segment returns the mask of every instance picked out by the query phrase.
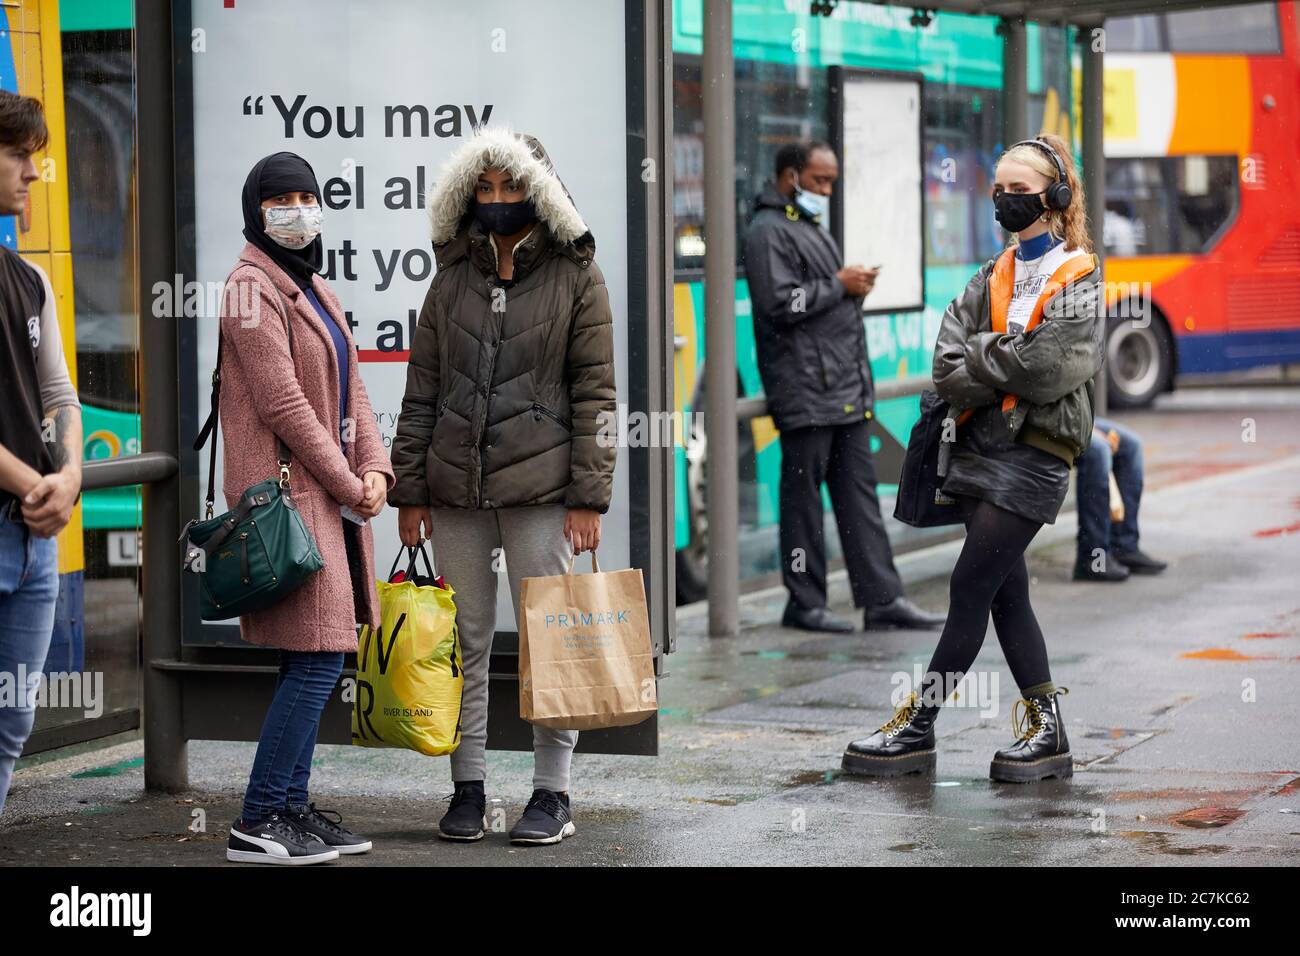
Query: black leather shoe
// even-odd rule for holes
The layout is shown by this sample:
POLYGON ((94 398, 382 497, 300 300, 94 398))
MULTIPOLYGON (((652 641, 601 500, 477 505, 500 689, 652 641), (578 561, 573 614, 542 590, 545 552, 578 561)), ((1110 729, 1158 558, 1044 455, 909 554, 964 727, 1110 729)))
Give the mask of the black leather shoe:
POLYGON ((900 595, 891 602, 867 607, 864 614, 864 630, 872 630, 896 628, 905 629, 942 629, 946 620, 946 615, 934 614, 924 611, 905 597, 900 595))
POLYGON ((1136 574, 1159 574, 1167 568, 1167 563, 1156 560, 1139 549, 1131 552, 1115 552, 1114 557, 1130 571, 1136 574))
POLYGON ((990 765, 990 777, 994 780, 1009 782, 1034 782, 1050 777, 1064 779, 1072 776, 1073 764, 1066 733, 1060 713, 1059 696, 1069 693, 1063 686, 1049 694, 1018 700, 1013 708, 1013 728, 1019 738, 1010 747, 997 751, 990 765))
POLYGON ((920 772, 933 772, 936 764, 935 738, 933 726, 940 707, 922 705, 915 691, 897 710, 891 719, 871 736, 850 743, 843 754, 842 769, 856 775, 887 777, 920 772))
POLYGON ((1095 570, 1093 560, 1076 560, 1073 575, 1074 580, 1083 581, 1106 582, 1120 582, 1128 579, 1130 575, 1130 569, 1112 555, 1108 555, 1100 570, 1095 570))
POLYGON ((445 839, 461 841, 474 841, 483 838, 484 834, 483 824, 485 811, 485 791, 483 781, 455 782, 455 790, 448 810, 439 823, 439 833, 445 839))
POLYGON ((832 615, 826 607, 805 608, 793 603, 788 603, 782 618, 782 626, 812 631, 836 633, 850 633, 855 629, 851 623, 832 615))

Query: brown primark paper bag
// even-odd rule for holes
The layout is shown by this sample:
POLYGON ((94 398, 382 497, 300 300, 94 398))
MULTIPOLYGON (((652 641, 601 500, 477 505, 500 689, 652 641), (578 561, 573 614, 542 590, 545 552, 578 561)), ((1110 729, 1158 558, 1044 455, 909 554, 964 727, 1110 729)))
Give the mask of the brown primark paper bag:
POLYGON ((651 640, 642 574, 638 568, 601 573, 592 551, 592 574, 574 574, 572 558, 567 574, 524 578, 521 583, 519 619, 520 715, 527 721, 554 729, 581 730, 637 724, 657 711, 657 696, 651 640))

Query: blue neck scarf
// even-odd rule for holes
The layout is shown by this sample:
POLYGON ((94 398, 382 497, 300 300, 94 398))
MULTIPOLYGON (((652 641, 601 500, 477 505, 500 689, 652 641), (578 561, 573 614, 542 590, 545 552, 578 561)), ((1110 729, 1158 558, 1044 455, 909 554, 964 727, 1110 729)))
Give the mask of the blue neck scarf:
POLYGON ((1063 240, 1054 236, 1049 232, 1045 232, 1031 239, 1018 242, 1017 256, 1023 260, 1032 260, 1040 257, 1063 240))

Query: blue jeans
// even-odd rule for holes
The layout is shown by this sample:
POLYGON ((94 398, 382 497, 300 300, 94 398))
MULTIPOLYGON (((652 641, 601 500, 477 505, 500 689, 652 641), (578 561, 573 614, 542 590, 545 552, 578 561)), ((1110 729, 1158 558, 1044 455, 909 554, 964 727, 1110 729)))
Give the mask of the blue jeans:
POLYGON ((1120 435, 1118 451, 1112 454, 1109 443, 1094 432, 1090 445, 1077 464, 1078 530, 1077 544, 1079 561, 1091 563, 1098 548, 1107 555, 1137 551, 1139 542, 1138 514, 1143 485, 1143 453, 1141 440, 1135 432, 1110 420, 1097 417, 1095 426, 1103 432, 1115 431, 1120 435), (1124 506, 1124 519, 1119 522, 1111 522, 1109 503, 1109 476, 1113 470, 1124 506))
POLYGON ((279 676, 274 697, 263 726, 242 810, 242 818, 246 825, 254 825, 289 807, 307 804, 310 769, 322 711, 341 674, 344 658, 343 652, 308 652, 282 651, 279 676))
POLYGON ((0 515, 0 814, 4 807, 15 764, 31 731, 35 718, 35 696, 53 632, 58 589, 56 538, 35 537, 22 522, 11 521, 7 504, 0 515))

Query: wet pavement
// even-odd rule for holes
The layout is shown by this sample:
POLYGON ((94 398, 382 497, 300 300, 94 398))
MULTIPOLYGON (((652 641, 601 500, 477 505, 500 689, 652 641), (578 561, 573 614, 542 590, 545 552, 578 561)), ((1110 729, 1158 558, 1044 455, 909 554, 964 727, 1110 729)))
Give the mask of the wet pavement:
MULTIPOLYGON (((702 604, 680 609, 678 646, 661 687, 661 755, 657 758, 577 755, 572 792, 578 835, 557 847, 512 849, 505 836, 531 791, 531 754, 492 751, 488 756, 489 836, 478 845, 446 844, 434 836, 450 787, 446 761, 404 752, 321 746, 313 771, 313 798, 375 841, 375 852, 330 865, 915 864, 977 865, 1011 863, 1294 865, 1300 861, 1300 696, 1300 389, 1209 389, 1181 392, 1150 412, 1116 416, 1148 439, 1148 492, 1142 507, 1143 547, 1172 564, 1165 574, 1115 585, 1072 583, 1075 519, 1070 513, 1039 533, 1030 555, 1033 598, 1051 654, 1075 762, 1074 778, 1031 785, 994 784, 987 777, 989 758, 1012 739, 1011 706, 1017 695, 992 629, 973 671, 985 690, 940 715, 937 775, 875 782, 840 774, 842 746, 888 719, 895 676, 926 665, 936 634, 894 631, 821 637, 777 627, 785 593, 770 590, 745 597, 739 638, 709 640, 702 604)), ((254 745, 196 741, 189 748, 192 791, 178 795, 144 794, 140 742, 21 766, 0 829, 0 864, 224 865, 225 828, 236 815, 254 745)), ((942 608, 957 543, 900 557, 910 595, 925 607, 942 608)), ((832 603, 850 614, 847 584, 841 573, 832 580, 832 603)))

